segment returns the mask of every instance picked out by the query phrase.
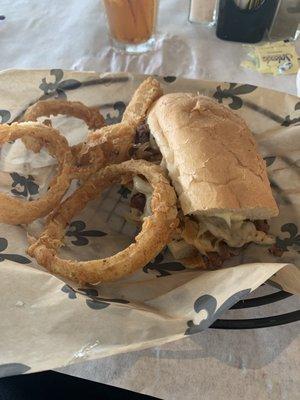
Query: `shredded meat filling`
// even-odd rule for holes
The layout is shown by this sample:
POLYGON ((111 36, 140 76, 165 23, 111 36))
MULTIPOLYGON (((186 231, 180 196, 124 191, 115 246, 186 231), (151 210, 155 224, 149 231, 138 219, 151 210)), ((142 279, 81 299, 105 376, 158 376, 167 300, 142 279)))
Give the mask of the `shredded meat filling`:
POLYGON ((134 139, 133 145, 130 151, 130 156, 137 159, 144 159, 149 161, 155 163, 159 164, 162 160, 162 156, 159 150, 156 146, 153 146, 154 140, 155 139, 151 138, 150 131, 148 124, 144 122, 137 127, 134 139))
POLYGON ((267 221, 268 220, 255 220, 254 223, 255 226, 258 231, 261 231, 267 234, 268 234, 270 227, 267 221))
POLYGON ((143 213, 146 203, 146 198, 145 194, 141 193, 137 193, 133 195, 130 200, 130 207, 134 208, 138 210, 142 213, 143 213))
POLYGON ((150 131, 149 127, 147 123, 143 123, 143 124, 137 127, 136 132, 134 139, 134 143, 137 144, 149 143, 150 141, 150 131))
POLYGON ((284 251, 281 247, 280 249, 275 243, 269 250, 270 253, 276 257, 281 257, 283 255, 284 251))
POLYGON ((204 258, 205 263, 208 269, 215 269, 220 268, 222 267, 224 262, 229 259, 234 255, 236 255, 236 250, 235 252, 223 241, 219 243, 219 252, 211 252, 207 253, 207 256, 203 256, 204 258))

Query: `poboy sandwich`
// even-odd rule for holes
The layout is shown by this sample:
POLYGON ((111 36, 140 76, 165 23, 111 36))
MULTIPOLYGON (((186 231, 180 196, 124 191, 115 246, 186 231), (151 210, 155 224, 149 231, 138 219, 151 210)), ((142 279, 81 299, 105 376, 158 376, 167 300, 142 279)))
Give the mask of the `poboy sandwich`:
MULTIPOLYGON (((176 259, 183 259, 188 264, 201 267, 218 267, 245 245, 251 242, 264 245, 270 245, 275 241, 268 234, 269 227, 267 220, 278 215, 278 208, 272 194, 266 170, 266 165, 259 153, 253 136, 243 119, 224 106, 207 97, 190 93, 175 93, 162 96, 151 109, 147 119, 147 125, 141 126, 137 131, 134 150, 137 155, 154 161, 161 160, 177 193, 181 217, 181 229, 168 247, 176 259)), ((131 208, 137 211, 137 217, 141 218, 149 213, 151 190, 146 182, 136 176, 131 201, 131 208)))

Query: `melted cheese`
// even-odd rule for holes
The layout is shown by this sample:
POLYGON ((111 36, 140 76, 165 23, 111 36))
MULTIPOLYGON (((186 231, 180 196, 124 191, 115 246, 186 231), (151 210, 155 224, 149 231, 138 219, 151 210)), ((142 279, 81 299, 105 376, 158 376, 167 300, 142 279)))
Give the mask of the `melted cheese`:
POLYGON ((146 195, 151 195, 153 191, 152 187, 151 186, 149 183, 138 176, 134 176, 133 179, 133 187, 136 192, 138 192, 142 193, 146 195))
POLYGON ((184 222, 184 228, 182 234, 183 238, 188 244, 193 246, 202 254, 206 254, 210 252, 218 251, 218 240, 212 240, 214 239, 207 231, 206 227, 202 223, 202 225, 194 221, 187 217, 184 222))
MULTIPOLYGON (((222 212, 214 214, 214 217, 217 217, 225 221, 230 228, 232 221, 241 221, 245 219, 245 218, 242 214, 229 212, 222 212)), ((199 213, 195 213, 194 215, 196 218, 196 219, 200 221, 203 214, 199 213)))
POLYGON ((175 259, 180 259, 190 257, 194 255, 195 251, 195 246, 187 244, 186 240, 180 239, 176 239, 171 241, 168 245, 168 247, 171 253, 175 259))
POLYGON ((241 247, 245 244, 251 242, 262 244, 270 244, 274 243, 274 239, 263 232, 257 230, 253 222, 249 221, 241 220, 231 220, 230 227, 224 220, 217 217, 200 217, 199 224, 203 230, 203 226, 215 237, 218 239, 223 240, 231 247, 241 247))

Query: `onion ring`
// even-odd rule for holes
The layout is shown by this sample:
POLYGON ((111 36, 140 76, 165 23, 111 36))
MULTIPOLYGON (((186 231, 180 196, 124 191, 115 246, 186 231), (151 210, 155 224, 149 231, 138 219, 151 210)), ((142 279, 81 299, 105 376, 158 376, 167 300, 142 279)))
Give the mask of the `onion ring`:
POLYGON ((110 165, 99 171, 87 180, 84 185, 63 202, 53 213, 50 217, 43 232, 36 242, 28 248, 28 254, 36 259, 39 264, 43 266, 51 273, 60 275, 68 279, 82 283, 88 283, 93 284, 108 281, 113 281, 131 273, 142 267, 152 260, 166 245, 171 239, 172 235, 178 224, 175 192, 163 174, 161 168, 143 160, 131 160, 118 164, 110 165), (89 201, 94 199, 104 189, 114 183, 122 181, 122 177, 127 179, 135 174, 141 174, 145 176, 153 188, 153 194, 151 204, 153 214, 144 219, 141 232, 137 235, 134 242, 124 250, 108 258, 82 262, 63 259, 57 256, 57 250, 62 244, 66 227, 74 216, 84 208, 89 201))
POLYGON ((164 94, 159 83, 156 79, 152 77, 147 77, 139 86, 133 95, 131 100, 125 110, 121 121, 134 126, 136 129, 139 124, 143 123, 145 119, 150 108, 156 100, 164 94))
POLYGON ((59 173, 51 183, 48 192, 39 199, 28 202, 18 199, 4 193, 0 193, 0 222, 16 225, 19 224, 26 224, 31 222, 38 218, 43 217, 50 213, 59 203, 69 187, 71 179, 71 171, 74 161, 66 139, 56 130, 43 124, 32 122, 25 122, 21 123, 14 123, 10 125, 0 125, 0 147, 3 143, 27 137, 33 140, 37 140, 45 145, 49 153, 57 159, 59 167, 59 173))
MULTIPOLYGON (((42 100, 44 101, 39 101, 28 108, 23 117, 23 121, 37 121, 38 118, 43 116, 47 117, 61 115, 68 115, 82 120, 85 122, 89 129, 94 130, 103 127, 105 124, 104 118, 96 107, 88 107, 82 103, 64 100, 42 100)), ((26 146, 35 152, 39 152, 42 146, 41 142, 32 138, 24 137, 22 140, 26 146)), ((81 143, 71 147, 71 151, 75 157, 78 155, 81 149, 82 143, 81 143)), ((44 123, 49 126, 52 126, 51 121, 47 119, 44 123)))
POLYGON ((46 100, 42 101, 39 101, 28 108, 25 113, 23 119, 25 121, 37 121, 38 117, 48 116, 46 117, 61 115, 68 115, 82 120, 85 122, 89 129, 93 130, 98 129, 104 126, 105 122, 103 117, 96 107, 88 107, 82 103, 77 101, 76 102, 64 100, 46 100))
POLYGON ((78 164, 83 166, 90 165, 86 170, 90 174, 108 164, 115 163, 119 163, 124 161, 130 159, 130 152, 135 134, 136 129, 145 119, 148 111, 153 104, 163 93, 158 81, 151 77, 149 77, 142 82, 135 92, 124 113, 121 122, 117 124, 105 127, 90 133, 85 144, 84 143, 78 157, 78 164))

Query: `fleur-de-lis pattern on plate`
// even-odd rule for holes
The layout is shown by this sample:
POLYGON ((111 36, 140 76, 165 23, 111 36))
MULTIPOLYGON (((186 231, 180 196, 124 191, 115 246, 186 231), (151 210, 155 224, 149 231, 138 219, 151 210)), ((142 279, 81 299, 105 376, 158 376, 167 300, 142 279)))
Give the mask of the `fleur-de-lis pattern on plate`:
POLYGON ((233 305, 246 296, 251 292, 251 289, 246 289, 236 293, 228 298, 217 310, 217 301, 215 297, 211 295, 207 294, 203 295, 196 299, 194 306, 194 311, 198 314, 203 311, 206 313, 206 318, 202 319, 199 324, 195 324, 193 320, 189 320, 187 323, 188 328, 185 332, 185 336, 186 335, 194 334, 202 331, 206 329, 216 320, 227 310, 231 308, 233 305))
POLYGON ((91 237, 101 237, 106 235, 108 234, 99 230, 85 230, 86 226, 85 222, 77 220, 78 221, 74 221, 70 224, 69 229, 66 234, 66 236, 71 237, 75 237, 75 240, 71 240, 71 243, 77 246, 83 246, 88 244, 89 242, 88 238, 91 237))
POLYGON ((147 264, 143 269, 144 273, 156 272, 156 277, 161 277, 171 275, 171 272, 175 272, 180 271, 185 269, 185 268, 181 263, 173 261, 171 262, 163 262, 164 258, 164 254, 165 250, 164 249, 161 253, 156 256, 154 260, 147 264))
POLYGON ((17 196, 21 196, 27 198, 34 195, 38 194, 39 190, 39 185, 35 182, 33 177, 30 175, 26 177, 19 174, 15 172, 14 172, 10 174, 12 181, 13 179, 11 193, 17 196))
POLYGON ((162 79, 164 79, 164 81, 168 83, 172 83, 177 79, 176 76, 166 76, 162 79))
POLYGON ((257 87, 249 84, 239 85, 236 83, 230 83, 228 88, 226 88, 222 89, 220 85, 216 87, 216 91, 213 96, 219 103, 223 103, 223 100, 228 98, 232 100, 230 104, 229 102, 229 107, 234 110, 240 109, 243 105, 243 101, 241 97, 239 96, 243 95, 248 94, 254 91, 257 87))
POLYGON ((10 120, 11 116, 11 113, 7 110, 0 110, 0 123, 2 124, 6 123, 10 120))
POLYGON ((281 226, 281 232, 285 233, 285 232, 289 234, 289 237, 281 239, 280 237, 276 237, 276 247, 280 249, 285 252, 285 251, 289 251, 289 248, 295 248, 300 254, 300 234, 298 233, 298 229, 296 225, 293 223, 287 223, 281 226))
POLYGON ((23 374, 27 372, 31 369, 28 365, 21 363, 7 363, 5 364, 1 364, 0 367, 0 378, 2 377, 6 377, 10 376, 19 375, 23 374))
POLYGON ((126 107, 125 103, 121 101, 117 101, 119 102, 114 103, 113 108, 116 113, 117 111, 117 115, 115 116, 113 116, 109 113, 106 114, 105 119, 106 124, 109 125, 115 124, 121 122, 122 117, 126 107))
POLYGON ((70 286, 66 284, 67 285, 64 285, 61 289, 62 292, 67 294, 69 299, 76 299, 76 293, 70 286))
POLYGON ((291 116, 290 115, 286 116, 283 122, 282 121, 282 126, 286 126, 287 127, 291 125, 296 125, 300 124, 300 102, 297 102, 294 108, 295 111, 299 111, 299 116, 298 116, 291 118, 291 116))
POLYGON ((3 252, 7 249, 8 245, 8 241, 4 238, 0 238, 0 262, 2 262, 6 260, 16 262, 22 264, 28 264, 32 262, 26 257, 18 254, 4 253, 3 252))
MULTIPOLYGON (((86 299, 86 303, 88 307, 94 310, 98 310, 106 308, 112 303, 127 304, 130 302, 124 299, 111 298, 107 298, 99 297, 99 294, 97 289, 89 288, 78 288, 77 292, 84 295, 88 297, 88 299, 86 299)), ((76 299, 77 297, 76 291, 71 287, 69 285, 65 285, 61 288, 62 292, 69 294, 68 295, 69 299, 76 299)))
POLYGON ((63 80, 64 72, 60 69, 50 69, 50 75, 54 77, 54 82, 47 82, 47 78, 42 78, 42 82, 39 87, 45 94, 39 99, 44 100, 48 98, 53 97, 57 99, 63 99, 63 100, 67 99, 67 91, 76 89, 81 86, 81 82, 75 79, 71 79, 63 80))

